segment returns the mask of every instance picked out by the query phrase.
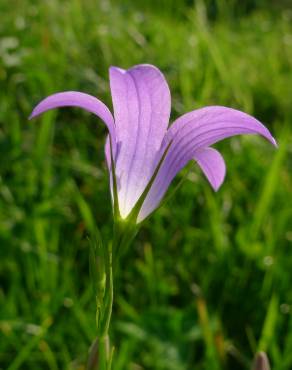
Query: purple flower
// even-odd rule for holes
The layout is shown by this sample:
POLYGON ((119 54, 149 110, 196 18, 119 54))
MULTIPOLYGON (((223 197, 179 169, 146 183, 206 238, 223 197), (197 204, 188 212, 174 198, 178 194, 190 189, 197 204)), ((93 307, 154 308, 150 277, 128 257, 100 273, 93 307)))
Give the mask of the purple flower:
POLYGON ((256 119, 245 113, 229 108, 221 106, 210 106, 192 111, 181 116, 169 127, 171 103, 169 87, 162 73, 155 67, 151 65, 138 65, 126 70, 115 67, 110 67, 110 85, 113 103, 114 117, 106 105, 96 98, 84 93, 71 91, 59 93, 49 96, 38 104, 33 111, 30 118, 35 117, 48 110, 59 107, 70 106, 80 107, 100 117, 105 123, 109 131, 109 139, 106 143, 105 152, 111 180, 111 189, 112 197, 118 200, 118 210, 121 218, 125 219, 136 209, 137 223, 146 218, 159 204, 176 174, 191 160, 196 161, 209 181, 215 192, 221 185, 225 176, 225 163, 220 153, 209 146, 225 138, 240 134, 260 134, 276 146, 276 142, 267 128, 256 119))

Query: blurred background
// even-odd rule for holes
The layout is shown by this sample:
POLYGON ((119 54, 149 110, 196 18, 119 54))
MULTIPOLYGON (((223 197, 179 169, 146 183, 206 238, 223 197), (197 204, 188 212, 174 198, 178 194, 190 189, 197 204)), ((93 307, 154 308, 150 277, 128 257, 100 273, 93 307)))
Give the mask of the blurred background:
MULTIPOLYGON (((79 90, 95 95, 111 106, 107 67, 114 65, 126 68, 138 63, 151 63, 159 67, 167 77, 172 94, 172 119, 185 112, 205 105, 220 104, 243 110, 254 115, 267 125, 279 142, 278 151, 259 137, 236 137, 216 145, 224 156, 228 167, 225 183, 217 194, 213 192, 197 166, 193 165, 185 183, 175 197, 147 221, 127 254, 123 257, 116 287, 112 337, 115 345, 114 370, 147 370, 248 370, 254 353, 259 349, 267 351, 274 369, 288 370, 292 368, 292 138, 291 118, 292 114, 292 10, 290 1, 254 0, 241 1, 231 0, 149 0, 145 1, 83 0, 44 1, 30 0, 1 0, 0 5, 0 291, 0 369, 44 369, 83 369, 88 349, 95 336, 95 305, 88 269, 89 244, 86 236, 97 223, 106 239, 111 233, 111 207, 103 147, 107 130, 97 118, 77 109, 67 109, 51 112, 32 122, 26 120, 35 104, 50 93, 65 90, 79 90)), ((183 176, 183 171, 173 185, 183 176)))

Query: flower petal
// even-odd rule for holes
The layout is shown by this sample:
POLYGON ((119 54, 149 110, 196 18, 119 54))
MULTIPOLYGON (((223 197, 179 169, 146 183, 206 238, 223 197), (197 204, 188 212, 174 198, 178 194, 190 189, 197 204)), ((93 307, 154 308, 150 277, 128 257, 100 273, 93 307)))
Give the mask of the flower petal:
POLYGON ((221 154, 216 150, 212 148, 205 148, 196 152, 193 158, 198 164, 202 170, 214 190, 217 191, 220 187, 224 180, 226 171, 226 167, 225 162, 221 154))
POLYGON ((150 179, 154 170, 154 160, 160 148, 167 129, 170 113, 170 94, 168 86, 162 74, 156 67, 149 65, 138 65, 126 71, 115 67, 110 67, 110 81, 116 127, 117 142, 119 147, 116 159, 116 172, 118 187, 118 194, 121 217, 125 218, 130 212, 142 193, 150 179))
POLYGON ((96 98, 92 96, 85 93, 74 91, 67 91, 54 94, 49 96, 40 102, 34 109, 32 113, 29 118, 31 119, 47 111, 55 108, 71 106, 75 107, 79 107, 84 109, 96 115, 104 121, 111 135, 114 144, 115 142, 115 127, 113 117, 106 105, 96 98))
POLYGON ((208 106, 185 114, 177 119, 170 127, 164 140, 166 145, 171 140, 175 138, 176 142, 188 138, 194 140, 197 147, 205 147, 225 138, 236 135, 243 134, 260 134, 273 144, 276 146, 276 142, 268 130, 263 124, 253 117, 243 112, 234 109, 221 106, 208 106))
POLYGON ((276 146, 276 142, 267 128, 256 119, 245 113, 229 108, 217 106, 207 107, 190 112, 177 119, 169 129, 165 137, 160 153, 156 162, 156 164, 167 146, 171 143, 170 148, 155 180, 143 204, 137 220, 141 221, 157 207, 173 178, 196 154, 200 150, 228 137, 241 134, 260 134, 276 146))

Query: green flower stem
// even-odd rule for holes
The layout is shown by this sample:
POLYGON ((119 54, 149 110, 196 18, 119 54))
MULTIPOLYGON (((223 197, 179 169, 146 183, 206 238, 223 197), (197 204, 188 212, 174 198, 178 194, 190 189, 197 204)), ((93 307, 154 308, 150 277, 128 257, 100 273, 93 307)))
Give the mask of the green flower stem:
POLYGON ((87 370, 111 370, 111 366, 114 347, 110 347, 109 332, 112 313, 114 294, 114 276, 118 269, 120 256, 124 254, 136 235, 139 229, 135 221, 131 219, 124 220, 120 220, 119 216, 115 214, 115 219, 112 242, 105 245, 98 230, 96 230, 94 237, 90 242, 91 246, 90 255, 90 269, 96 300, 96 313, 97 337, 90 350, 87 370))
POLYGON ((97 369, 100 370, 110 370, 109 366, 110 360, 110 348, 109 350, 110 345, 109 340, 109 336, 107 335, 103 337, 100 337, 99 346, 99 352, 98 365, 97 369))
POLYGON ((95 290, 97 307, 96 309, 97 337, 95 343, 92 347, 89 355, 88 370, 111 370, 111 366, 114 348, 110 346, 109 333, 113 305, 114 291, 114 273, 117 270, 119 257, 124 253, 129 245, 133 240, 138 230, 137 225, 131 222, 120 221, 115 223, 113 240, 105 247, 101 240, 100 235, 95 239, 90 258, 91 271, 95 290))
POLYGON ((98 370, 111 370, 111 352, 109 338, 109 330, 112 312, 113 302, 113 279, 112 256, 112 243, 109 243, 105 251, 105 257, 104 261, 105 265, 106 285, 105 293, 103 301, 101 307, 97 307, 97 311, 102 313, 102 317, 99 319, 100 315, 98 312, 98 323, 97 321, 98 329, 99 346, 98 353, 99 353, 98 360, 98 370))

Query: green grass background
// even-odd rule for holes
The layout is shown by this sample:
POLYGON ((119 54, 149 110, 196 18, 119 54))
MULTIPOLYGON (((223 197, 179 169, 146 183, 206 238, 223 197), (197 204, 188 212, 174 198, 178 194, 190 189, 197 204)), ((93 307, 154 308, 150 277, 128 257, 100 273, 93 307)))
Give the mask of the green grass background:
POLYGON ((26 120, 34 105, 48 94, 63 90, 81 90, 97 96, 111 106, 107 72, 110 64, 126 68, 138 63, 153 63, 165 73, 172 92, 172 118, 194 108, 212 104, 232 106, 254 115, 268 126, 280 144, 277 151, 259 137, 237 137, 217 145, 226 159, 228 170, 225 183, 217 194, 213 192, 197 166, 193 166, 183 186, 174 198, 148 220, 127 254, 122 259, 116 286, 112 337, 115 344, 114 370, 191 370, 248 369, 256 350, 266 350, 275 370, 292 370, 292 135, 292 12, 288 1, 224 1, 150 0, 146 1, 74 0, 1 0, 0 5, 0 278, 0 369, 16 370, 21 369, 83 369, 88 349, 95 336, 95 307, 88 269, 89 246, 86 236, 97 223, 106 239, 111 235, 111 208, 103 149, 106 131, 97 118, 74 108, 51 112, 32 122, 26 120))

